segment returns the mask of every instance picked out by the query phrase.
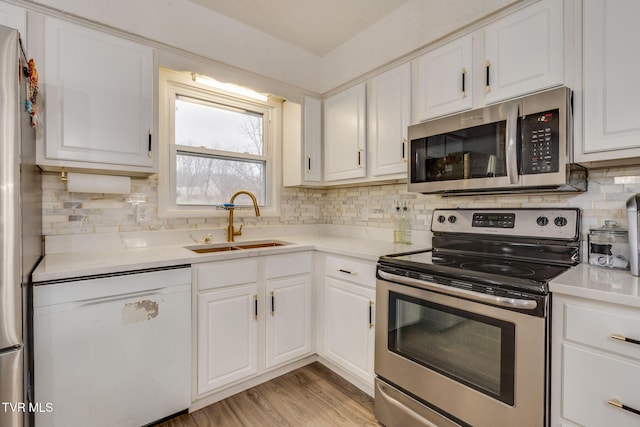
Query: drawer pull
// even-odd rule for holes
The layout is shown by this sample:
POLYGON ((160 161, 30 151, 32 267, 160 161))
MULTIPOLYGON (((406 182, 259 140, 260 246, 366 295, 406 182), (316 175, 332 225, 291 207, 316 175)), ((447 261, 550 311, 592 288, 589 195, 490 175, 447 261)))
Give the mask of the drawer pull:
POLYGON ((637 415, 640 415, 640 410, 635 409, 630 407, 623 404, 617 399, 611 399, 607 401, 607 403, 618 408, 628 411, 637 415))
POLYGON ((337 269, 337 271, 343 273, 352 275, 356 275, 359 273, 343 269, 337 269))
POLYGON ((638 345, 640 345, 640 340, 632 339, 633 338, 628 338, 622 335, 618 334, 612 334, 610 337, 614 339, 630 343, 638 345))

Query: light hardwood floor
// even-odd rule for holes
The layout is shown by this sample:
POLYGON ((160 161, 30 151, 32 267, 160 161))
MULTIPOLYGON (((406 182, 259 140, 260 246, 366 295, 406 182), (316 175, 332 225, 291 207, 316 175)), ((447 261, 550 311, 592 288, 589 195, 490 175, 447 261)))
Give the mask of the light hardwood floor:
POLYGON ((373 413, 373 399, 327 368, 316 362, 218 402, 195 412, 180 416, 158 425, 158 427, 212 427, 216 426, 233 427, 332 427, 379 426, 373 413))

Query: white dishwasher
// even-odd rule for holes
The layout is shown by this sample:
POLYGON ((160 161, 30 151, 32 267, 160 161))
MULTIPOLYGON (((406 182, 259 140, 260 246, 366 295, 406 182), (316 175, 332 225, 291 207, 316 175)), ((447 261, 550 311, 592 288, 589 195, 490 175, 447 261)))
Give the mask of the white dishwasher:
POLYGON ((36 426, 41 427, 114 427, 139 426, 151 423, 187 409, 191 401, 191 272, 189 265, 159 270, 149 270, 89 278, 72 281, 36 284, 34 290, 34 400, 47 410, 36 412, 36 426))

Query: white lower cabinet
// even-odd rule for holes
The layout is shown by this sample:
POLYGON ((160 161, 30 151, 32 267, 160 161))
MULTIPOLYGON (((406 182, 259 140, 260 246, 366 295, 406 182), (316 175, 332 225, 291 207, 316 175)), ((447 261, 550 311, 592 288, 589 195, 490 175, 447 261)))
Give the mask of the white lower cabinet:
POLYGON ((248 284, 227 289, 215 290, 198 295, 198 394, 202 394, 256 374, 258 370, 257 355, 257 344, 258 324, 255 305, 257 298, 257 284, 248 284))
POLYGON ((197 331, 197 395, 201 397, 239 383, 313 353, 311 296, 312 292, 312 251, 292 253, 204 263, 193 266, 194 289, 197 289, 197 319, 195 327, 197 331))
POLYGON ((325 273, 323 279, 323 331, 321 355, 356 377, 373 390, 374 375, 374 333, 375 305, 375 263, 352 259, 345 257, 327 256, 325 260, 325 273))
POLYGON ((296 276, 267 282, 267 291, 269 314, 265 316, 266 320, 266 367, 268 368, 279 365, 295 358, 309 354, 311 350, 311 275, 296 276))
POLYGON ((597 427, 602 426, 631 427, 640 425, 640 344, 640 309, 571 297, 553 295, 552 390, 551 403, 552 427, 569 426, 597 427), (632 341, 620 339, 626 337, 632 341))

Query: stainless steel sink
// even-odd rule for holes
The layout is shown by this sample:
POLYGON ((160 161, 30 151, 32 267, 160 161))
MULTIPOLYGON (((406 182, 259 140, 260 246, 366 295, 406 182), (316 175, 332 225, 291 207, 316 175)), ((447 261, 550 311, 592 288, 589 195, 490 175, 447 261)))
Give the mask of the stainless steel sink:
POLYGON ((245 250, 276 247, 288 245, 291 243, 281 241, 271 240, 266 240, 264 241, 236 242, 204 245, 186 246, 185 248, 200 254, 241 250, 245 250))

